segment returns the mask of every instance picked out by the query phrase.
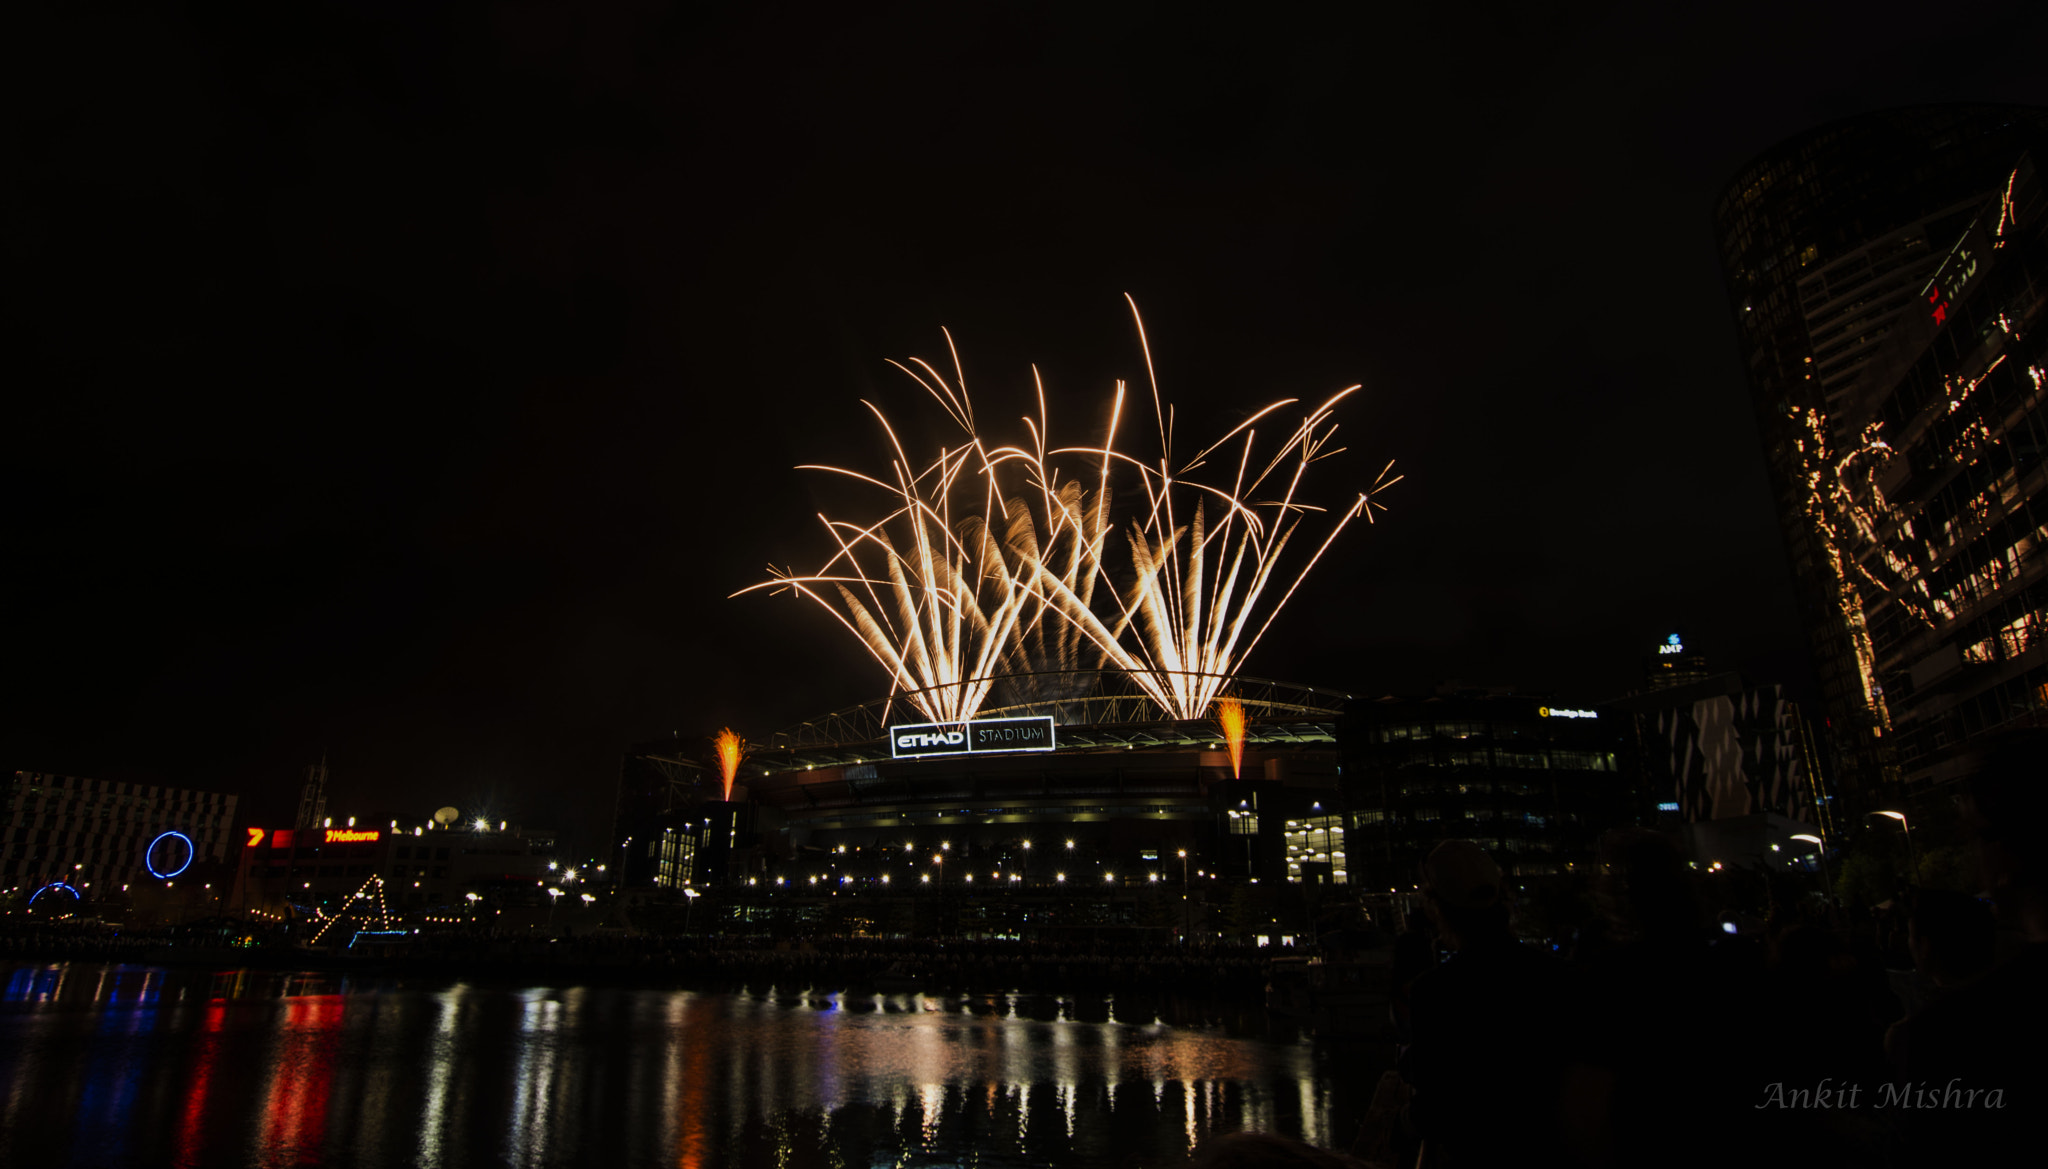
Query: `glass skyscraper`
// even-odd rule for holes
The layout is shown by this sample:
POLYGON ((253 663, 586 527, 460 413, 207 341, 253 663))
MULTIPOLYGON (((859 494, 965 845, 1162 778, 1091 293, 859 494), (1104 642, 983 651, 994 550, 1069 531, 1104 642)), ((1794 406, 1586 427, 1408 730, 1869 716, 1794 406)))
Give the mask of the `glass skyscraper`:
POLYGON ((2034 167, 2048 158, 2048 110, 1957 105, 1887 111, 1825 126, 1775 147, 1738 174, 1716 206, 1716 225, 1759 429, 1821 688, 1839 790, 1862 804, 1955 779, 1970 740, 2048 709, 2048 661, 2034 631, 2048 609, 2041 544, 2048 539, 2048 501, 2040 452, 2048 448, 2048 414, 2040 413, 2047 213, 2034 167))

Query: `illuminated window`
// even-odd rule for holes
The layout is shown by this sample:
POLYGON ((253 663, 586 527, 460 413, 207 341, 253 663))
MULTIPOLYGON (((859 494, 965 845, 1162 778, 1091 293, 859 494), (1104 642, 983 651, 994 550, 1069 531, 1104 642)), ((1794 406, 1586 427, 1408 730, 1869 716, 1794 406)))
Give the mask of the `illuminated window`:
POLYGON ((695 880, 694 865, 697 842, 694 835, 670 828, 664 830, 658 843, 656 885, 666 888, 683 888, 695 880))
MULTIPOLYGON (((1341 817, 1334 815, 1322 815, 1288 822, 1290 827, 1286 843, 1287 880, 1291 883, 1303 883, 1303 864, 1326 864, 1330 866, 1332 884, 1346 884, 1345 841, 1341 817)), ((1379 812, 1361 814, 1361 822, 1368 814, 1377 820, 1379 812)))
POLYGON ((2036 614, 2027 613, 2000 629, 1998 636, 2005 658, 2018 657, 2039 640, 2039 623, 2036 614))

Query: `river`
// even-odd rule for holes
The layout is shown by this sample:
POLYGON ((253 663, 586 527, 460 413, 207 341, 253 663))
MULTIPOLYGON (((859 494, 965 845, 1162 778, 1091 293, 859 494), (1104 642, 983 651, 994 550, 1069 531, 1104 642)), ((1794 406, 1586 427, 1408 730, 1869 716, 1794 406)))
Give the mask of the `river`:
POLYGON ((65 963, 0 967, 0 1164, 11 1166, 561 1165, 990 1166, 1137 1166, 1178 1164, 1203 1136, 1249 1128, 1341 1147, 1349 1142, 1372 1088, 1349 1061, 1253 1025, 1161 1023, 1154 1001, 1007 994, 885 995, 766 986, 726 991, 514 984, 65 963))

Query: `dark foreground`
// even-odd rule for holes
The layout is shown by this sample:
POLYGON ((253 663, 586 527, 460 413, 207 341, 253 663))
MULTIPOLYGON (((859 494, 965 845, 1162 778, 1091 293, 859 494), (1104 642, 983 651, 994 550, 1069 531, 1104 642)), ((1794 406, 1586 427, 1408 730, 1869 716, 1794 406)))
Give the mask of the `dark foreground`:
POLYGON ((798 980, 723 992, 624 986, 528 986, 322 973, 63 963, 0 966, 0 1165, 545 1165, 579 1163, 714 1165, 1171 1165, 1206 1135, 1251 1127, 1341 1146, 1349 1140, 1372 1084, 1353 1054, 1340 1064, 1305 1042, 1265 1034, 1262 1021, 1223 1009, 1203 1026, 1160 1022, 1162 999, 1004 993, 942 994, 816 990, 798 980))

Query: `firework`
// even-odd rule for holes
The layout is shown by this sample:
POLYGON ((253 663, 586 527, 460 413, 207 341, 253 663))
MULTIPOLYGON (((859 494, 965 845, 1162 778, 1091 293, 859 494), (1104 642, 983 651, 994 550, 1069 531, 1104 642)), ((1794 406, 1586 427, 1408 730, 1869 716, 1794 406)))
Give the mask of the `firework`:
POLYGON ((733 788, 740 764, 747 747, 746 741, 729 728, 725 728, 712 740, 714 752, 719 768, 722 785, 722 800, 730 802, 733 788))
MULTIPOLYGON (((1320 544, 1259 620, 1260 601, 1277 581, 1284 554, 1310 514, 1324 512, 1299 495, 1309 466, 1343 451, 1330 446, 1338 426, 1330 419, 1336 405, 1362 387, 1351 385, 1309 412, 1263 464, 1254 461, 1259 421, 1299 400, 1272 402, 1177 468, 1172 457, 1172 410, 1163 404, 1149 347, 1135 301, 1128 298, 1145 356, 1161 446, 1157 462, 1142 461, 1109 447, 1073 449, 1138 471, 1146 507, 1125 532, 1136 578, 1122 589, 1103 577, 1116 608, 1113 626, 1098 618, 1086 600, 1045 575, 1036 581, 1114 666, 1124 671, 1171 719, 1202 719, 1312 568, 1350 521, 1383 509, 1372 497, 1400 480, 1388 462, 1370 491, 1360 493, 1339 515, 1320 544), (1238 455, 1228 488, 1192 477, 1220 452, 1238 455), (1213 525, 1204 522, 1212 504, 1222 519, 1213 525), (1256 498, 1277 488, 1276 498, 1256 498)), ((1125 387, 1118 383, 1118 415, 1125 387)))
POLYGON ((943 404, 969 435, 960 445, 942 448, 930 464, 914 465, 888 418, 873 403, 862 401, 880 425, 893 455, 887 480, 837 467, 804 467, 850 477, 888 494, 893 508, 879 522, 862 526, 818 515, 838 550, 817 574, 770 569, 771 580, 750 588, 786 589, 816 601, 853 634, 890 675, 893 689, 934 721, 961 721, 980 709, 1009 653, 1018 624, 1031 603, 1032 588, 1013 571, 988 518, 1009 515, 997 481, 1012 452, 990 452, 976 436, 963 373, 957 388, 921 359, 912 361, 928 378, 903 365, 943 404))
POLYGON ((1230 757, 1234 779, 1241 779, 1246 727, 1246 716, 1242 702, 1232 696, 1217 699, 1215 706, 1216 720, 1224 734, 1230 757))
POLYGON ((1147 366, 1159 438, 1157 459, 1139 459, 1116 448, 1128 385, 1117 381, 1107 432, 1099 446, 1050 449, 1044 387, 1033 369, 1039 414, 1022 419, 1028 440, 1019 445, 991 445, 980 436, 956 347, 947 333, 953 377, 921 359, 895 363, 947 411, 965 437, 915 465, 886 415, 865 400, 893 455, 885 478, 837 467, 804 467, 849 477, 886 493, 891 510, 868 526, 818 516, 838 550, 816 574, 770 568, 771 579, 748 589, 788 590, 818 602, 891 674, 892 690, 937 722, 970 719, 1001 679, 1021 702, 1056 705, 1093 682, 1093 671, 1107 664, 1125 673, 1172 719, 1200 720, 1338 533, 1361 514, 1371 521, 1375 494, 1399 480, 1387 473, 1346 507, 1276 601, 1259 608, 1281 582, 1282 557, 1316 507, 1301 497, 1304 474, 1311 465, 1334 454, 1332 411, 1359 386, 1348 387, 1305 415, 1264 462, 1254 462, 1259 421, 1299 400, 1286 399, 1267 406, 1181 465, 1172 459, 1172 410, 1161 397, 1141 316, 1130 302, 1147 366), (1138 480, 1141 504, 1123 532, 1133 578, 1121 587, 1107 567, 1113 471, 1138 480), (1219 452, 1237 457, 1227 487, 1194 477, 1219 452), (1054 459, 1071 454, 1089 460, 1093 485, 1063 474, 1054 459))

